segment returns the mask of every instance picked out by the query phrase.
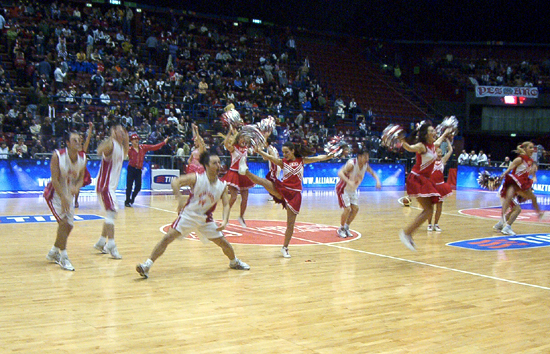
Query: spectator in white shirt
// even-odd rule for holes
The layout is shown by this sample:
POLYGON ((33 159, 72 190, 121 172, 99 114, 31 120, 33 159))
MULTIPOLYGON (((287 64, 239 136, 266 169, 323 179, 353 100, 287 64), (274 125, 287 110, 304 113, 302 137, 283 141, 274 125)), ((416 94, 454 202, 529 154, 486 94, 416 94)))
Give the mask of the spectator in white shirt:
POLYGON ((463 150, 461 154, 459 155, 458 162, 459 165, 468 165, 469 163, 469 156, 466 150, 463 150))
POLYGON ((469 159, 470 165, 474 166, 478 166, 478 157, 475 152, 476 151, 472 150, 469 156, 469 159))
POLYGON ((7 159, 9 155, 9 147, 8 147, 6 142, 4 140, 1 144, 0 149, 0 159, 7 159))
POLYGON ((488 166, 488 159, 487 155, 482 151, 484 150, 480 150, 479 155, 478 153, 478 158, 477 160, 478 166, 488 166))
POLYGON ((102 93, 100 96, 100 100, 101 104, 106 105, 108 106, 110 103, 110 96, 106 93, 102 93))
POLYGON ((56 88, 59 89, 63 87, 64 85, 64 78, 66 77, 66 73, 63 72, 61 68, 61 63, 58 63, 58 64, 54 72, 54 77, 56 88))

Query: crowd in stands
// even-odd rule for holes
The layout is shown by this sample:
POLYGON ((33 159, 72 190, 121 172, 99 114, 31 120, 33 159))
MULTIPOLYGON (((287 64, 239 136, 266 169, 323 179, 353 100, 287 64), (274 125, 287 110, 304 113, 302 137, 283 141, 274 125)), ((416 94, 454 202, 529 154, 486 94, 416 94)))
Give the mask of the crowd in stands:
POLYGON ((348 105, 337 99, 332 105, 323 89, 312 75, 308 59, 299 60, 295 41, 291 33, 256 29, 240 22, 238 26, 227 21, 201 19, 173 12, 137 12, 130 7, 64 2, 41 3, 14 1, 13 5, 0 9, 1 40, 4 50, 0 72, 0 142, 5 142, 13 156, 30 157, 59 148, 64 131, 75 130, 85 133, 89 121, 95 125, 89 152, 93 152, 113 124, 120 124, 139 135, 144 142, 156 143, 168 136, 177 137, 158 154, 175 154, 189 144, 191 137, 191 123, 198 123, 207 143, 215 150, 221 144, 215 134, 223 129, 218 118, 227 104, 234 103, 246 123, 254 123, 268 115, 276 117, 280 124, 279 139, 307 140, 321 149, 328 136, 340 133, 359 138, 360 144, 370 133, 365 125, 360 129, 336 130, 341 114, 358 114, 361 110, 352 102, 348 105), (18 149, 20 139, 27 145, 18 149))

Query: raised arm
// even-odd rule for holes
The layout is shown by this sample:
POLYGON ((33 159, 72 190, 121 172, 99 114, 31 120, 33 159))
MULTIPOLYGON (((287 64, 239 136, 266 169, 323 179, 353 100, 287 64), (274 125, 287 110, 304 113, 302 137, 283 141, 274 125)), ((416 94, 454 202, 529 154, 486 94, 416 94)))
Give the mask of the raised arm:
POLYGON ((305 164, 317 162, 324 161, 334 158, 334 153, 329 153, 329 154, 313 156, 314 157, 307 157, 303 158, 303 163, 305 164))
POLYGON ((89 122, 88 125, 89 125, 86 139, 83 145, 83 150, 86 154, 88 151, 88 150, 92 134, 94 126, 92 122, 89 122))
POLYGON ((112 155, 113 149, 113 143, 112 138, 107 138, 101 142, 97 149, 97 153, 99 156, 103 156, 108 158, 112 155))
POLYGON ((199 127, 194 124, 192 124, 192 127, 193 137, 198 144, 199 154, 202 154, 205 150, 206 152, 206 146, 202 137, 200 136, 198 128, 199 127))
POLYGON ((231 125, 227 135, 225 136, 224 143, 225 148, 231 153, 235 150, 235 147, 233 145, 232 141, 235 134, 234 128, 231 125))
POLYGON ((165 140, 157 144, 153 145, 144 145, 140 146, 147 152, 148 151, 155 151, 160 149, 167 144, 167 143, 169 139, 168 136, 165 140))
POLYGON ((452 129, 451 128, 447 128, 443 134, 434 142, 435 147, 439 147, 443 141, 444 141, 447 139, 448 135, 452 133, 452 129))
POLYGON ((449 147, 447 152, 442 158, 442 160, 443 164, 447 164, 446 163, 451 156, 453 151, 453 149, 452 142, 447 138, 448 147, 449 147))
POLYGON ((257 149, 256 152, 261 155, 264 159, 270 161, 278 166, 283 167, 283 163, 282 159, 278 158, 267 153, 260 149, 257 149))

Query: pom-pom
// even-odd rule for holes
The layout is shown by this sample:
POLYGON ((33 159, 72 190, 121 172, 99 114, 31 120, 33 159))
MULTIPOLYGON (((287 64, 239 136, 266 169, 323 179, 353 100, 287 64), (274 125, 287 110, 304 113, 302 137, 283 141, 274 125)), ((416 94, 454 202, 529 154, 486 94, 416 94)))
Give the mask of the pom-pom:
POLYGON ((436 128, 437 135, 440 136, 449 128, 452 130, 452 136, 456 136, 458 133, 458 125, 459 125, 458 121, 455 116, 448 116, 443 119, 443 120, 436 128))
POLYGON ((407 196, 406 196, 399 198, 398 201, 401 205, 405 207, 409 207, 410 206, 412 202, 410 198, 407 196))
POLYGON ((481 188, 493 191, 497 190, 500 186, 502 179, 500 176, 496 175, 491 175, 491 173, 485 170, 485 171, 480 172, 477 180, 478 184, 481 188))
POLYGON ((260 130, 256 125, 246 125, 241 128, 240 133, 243 136, 250 142, 251 147, 260 149, 267 145, 265 136, 263 134, 260 130))
POLYGON ((389 124, 383 131, 381 139, 381 145, 386 147, 390 150, 397 150, 401 148, 402 144, 400 140, 404 137, 405 133, 404 129, 399 125, 389 124))
POLYGON ((343 136, 335 136, 327 142, 324 147, 324 151, 328 154, 331 154, 335 156, 333 157, 338 157, 346 154, 346 151, 349 151, 349 146, 345 141, 343 136))
POLYGON ((228 127, 231 126, 236 129, 237 129, 243 125, 243 121, 239 113, 239 112, 234 109, 232 109, 222 114, 220 118, 224 126, 228 127))
POLYGON ((271 135, 271 134, 276 127, 275 118, 271 116, 268 116, 268 117, 261 120, 257 125, 258 129, 267 136, 271 135))

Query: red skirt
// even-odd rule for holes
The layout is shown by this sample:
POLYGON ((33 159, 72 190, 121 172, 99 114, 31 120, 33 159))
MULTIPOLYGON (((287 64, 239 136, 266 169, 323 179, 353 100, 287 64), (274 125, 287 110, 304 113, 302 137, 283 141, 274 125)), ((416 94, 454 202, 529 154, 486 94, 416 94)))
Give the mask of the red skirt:
POLYGON ((90 173, 86 167, 83 181, 83 187, 91 184, 92 182, 91 176, 90 173))
MULTIPOLYGON (((408 196, 416 198, 423 197, 440 197, 441 195, 437 189, 435 185, 430 179, 418 174, 411 172, 408 176, 406 182, 406 188, 408 196)), ((433 198, 431 202, 434 202, 433 198)))
POLYGON ((192 164, 188 164, 186 169, 186 173, 196 173, 200 174, 204 172, 205 172, 205 170, 203 166, 199 164, 200 165, 192 164))
POLYGON ((296 214, 298 214, 300 210, 302 199, 302 195, 301 191, 297 191, 292 189, 288 189, 283 182, 277 179, 273 181, 275 188, 280 194, 284 198, 280 199, 275 196, 271 194, 275 203, 282 204, 284 209, 290 208, 290 210, 296 214))
POLYGON ((238 174, 238 171, 228 170, 225 176, 221 178, 221 180, 226 182, 227 184, 236 188, 239 190, 246 190, 251 188, 254 187, 254 183, 247 177, 243 175, 238 174))
POLYGON ((515 190, 526 191, 532 188, 533 180, 529 178, 530 177, 526 174, 521 175, 523 176, 518 176, 511 174, 507 174, 504 181, 503 185, 502 190, 506 191, 510 186, 514 186, 515 190))
POLYGON ((437 201, 434 203, 438 203, 443 202, 443 199, 448 196, 452 194, 453 191, 451 186, 448 183, 442 182, 438 183, 436 183, 435 186, 438 192, 440 193, 440 197, 437 197, 437 201))

